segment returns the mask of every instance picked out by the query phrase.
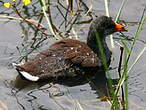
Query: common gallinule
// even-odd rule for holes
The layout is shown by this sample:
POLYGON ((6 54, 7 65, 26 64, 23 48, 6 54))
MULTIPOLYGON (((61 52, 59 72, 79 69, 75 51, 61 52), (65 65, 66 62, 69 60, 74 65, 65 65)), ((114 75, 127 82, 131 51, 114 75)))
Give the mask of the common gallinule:
POLYGON ((103 51, 105 55, 107 63, 111 62, 110 61, 111 56, 111 52, 107 46, 105 39, 107 35, 109 35, 115 32, 127 31, 126 30, 122 25, 115 23, 110 17, 104 16, 102 16, 97 18, 97 19, 93 21, 89 29, 88 37, 87 38, 87 43, 82 42, 80 41, 67 38, 61 40, 53 44, 46 50, 41 52, 33 59, 21 65, 15 65, 17 70, 21 76, 22 76, 26 79, 32 81, 37 81, 45 79, 53 78, 57 79, 59 77, 73 77, 78 75, 82 75, 86 73, 86 71, 90 71, 90 70, 94 69, 98 70, 98 68, 103 67, 102 63, 100 53, 98 42, 96 37, 99 37, 100 41, 100 43, 103 47, 103 51))

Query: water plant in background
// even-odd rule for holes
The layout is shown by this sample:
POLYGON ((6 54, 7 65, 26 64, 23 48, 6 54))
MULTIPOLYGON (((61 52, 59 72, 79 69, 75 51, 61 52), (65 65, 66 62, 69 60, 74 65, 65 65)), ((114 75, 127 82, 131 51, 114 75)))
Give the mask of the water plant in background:
MULTIPOLYGON (((144 52, 145 52, 146 48, 146 47, 144 47, 136 59, 131 66, 129 64, 131 55, 135 44, 137 39, 140 37, 140 33, 141 33, 146 22, 146 17, 144 15, 146 8, 146 6, 143 12, 141 19, 133 40, 132 43, 132 45, 130 46, 127 45, 127 41, 121 40, 122 45, 120 45, 121 54, 120 57, 119 65, 118 69, 119 75, 119 80, 116 89, 112 89, 112 85, 113 87, 111 76, 109 76, 108 82, 110 87, 109 88, 112 95, 111 106, 111 110, 129 110, 129 106, 128 93, 128 86, 129 88, 128 81, 129 73, 133 67, 137 62, 144 52), (122 99, 121 101, 118 97, 120 92, 121 92, 122 99)), ((123 8, 126 1, 127 0, 123 0, 121 6, 119 10, 116 18, 115 21, 118 21, 120 18, 121 13, 123 8)), ((108 2, 105 0, 105 7, 107 15, 109 16, 108 2)), ((122 34, 125 39, 126 39, 125 35, 122 34)))
POLYGON ((115 93, 117 96, 118 92, 122 86, 124 87, 124 91, 122 93, 124 97, 123 100, 124 98, 123 103, 123 108, 126 110, 130 109, 129 108, 128 92, 128 80, 129 74, 134 65, 135 65, 144 52, 145 52, 146 48, 146 47, 144 47, 137 57, 135 61, 133 62, 131 66, 129 64, 133 50, 137 39, 139 38, 144 26, 146 23, 146 17, 144 15, 146 8, 145 8, 142 14, 141 21, 140 19, 139 25, 135 34, 134 39, 132 42, 132 45, 129 47, 128 47, 126 42, 122 41, 124 49, 124 54, 123 58, 124 56, 123 65, 122 63, 123 67, 121 71, 121 76, 117 86, 117 90, 116 88, 115 93))
MULTIPOLYGON (((141 21, 140 19, 139 25, 136 32, 133 40, 131 45, 129 46, 127 45, 127 41, 123 40, 121 40, 122 46, 120 47, 121 49, 121 55, 120 59, 119 66, 118 70, 120 79, 119 80, 118 85, 117 83, 117 87, 114 92, 115 97, 116 96, 118 96, 118 92, 119 94, 121 89, 122 98, 121 105, 122 108, 121 109, 125 110, 129 110, 129 109, 128 88, 129 88, 128 81, 129 74, 134 65, 135 65, 146 49, 146 47, 144 47, 136 59, 132 64, 131 67, 129 64, 133 50, 135 44, 137 39, 140 37, 140 33, 141 33, 146 22, 146 17, 144 16, 145 10, 145 8, 142 14, 141 21)), ((111 106, 111 110, 115 107, 113 103, 115 102, 113 100, 112 104, 113 106, 111 106)), ((126 38, 124 34, 123 37, 125 37, 125 40, 126 38)))
POLYGON ((59 24, 55 24, 54 22, 54 19, 52 17, 53 13, 51 11, 50 7, 52 8, 50 4, 51 4, 50 1, 41 0, 35 1, 25 0, 21 1, 13 0, 14 1, 6 2, 1 1, 5 7, 8 8, 10 14, 7 16, 8 15, 4 15, 0 16, 2 18, 4 18, 10 20, 18 20, 20 23, 20 27, 21 25, 23 35, 22 36, 24 40, 25 43, 22 43, 22 45, 17 47, 18 50, 21 56, 20 61, 24 59, 27 59, 28 55, 29 55, 38 50, 39 47, 45 43, 43 42, 50 39, 47 38, 54 37, 57 39, 61 39, 61 38, 70 36, 70 32, 72 31, 77 36, 73 28, 73 25, 78 24, 88 23, 91 22, 92 17, 91 14, 87 14, 89 13, 88 8, 82 1, 83 7, 87 11, 86 16, 90 16, 90 20, 82 21, 79 20, 82 18, 83 18, 82 13, 77 10, 76 9, 76 13, 74 10, 74 15, 69 16, 71 8, 70 6, 65 7, 64 5, 69 5, 71 2, 72 1, 68 1, 69 4, 63 4, 59 1, 57 1, 57 6, 55 3, 55 7, 58 11, 61 17, 63 18, 59 25, 61 25, 59 26, 55 26, 59 24))

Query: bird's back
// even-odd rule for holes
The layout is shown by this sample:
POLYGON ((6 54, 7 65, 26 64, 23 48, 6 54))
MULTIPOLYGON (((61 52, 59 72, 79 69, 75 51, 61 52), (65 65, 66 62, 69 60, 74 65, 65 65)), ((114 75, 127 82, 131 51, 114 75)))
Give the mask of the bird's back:
POLYGON ((101 62, 100 61, 97 57, 95 53, 83 42, 77 40, 69 39, 64 39, 62 40, 57 42, 53 44, 46 50, 40 53, 34 58, 22 65, 17 67, 19 71, 24 71, 32 75, 37 76, 42 75, 40 76, 46 75, 47 77, 51 77, 68 76, 75 76, 78 74, 83 74, 84 72, 84 68, 93 68, 99 66, 101 66, 101 62))

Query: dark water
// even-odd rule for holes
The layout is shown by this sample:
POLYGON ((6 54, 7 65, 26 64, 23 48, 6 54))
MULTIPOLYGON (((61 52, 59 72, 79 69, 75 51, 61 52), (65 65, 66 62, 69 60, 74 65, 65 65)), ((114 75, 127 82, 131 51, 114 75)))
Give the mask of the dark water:
MULTIPOLYGON (((110 104, 105 101, 101 101, 101 97, 102 98, 107 95, 106 90, 107 90, 104 78, 97 76, 92 82, 80 84, 76 84, 75 86, 68 86, 60 84, 50 84, 46 83, 42 84, 36 83, 30 83, 26 81, 19 78, 18 74, 12 66, 11 63, 18 60, 21 55, 16 48, 16 46, 22 47, 22 42, 24 42, 24 38, 22 38, 22 29, 21 29, 18 21, 11 21, 7 23, 4 22, 4 19, 0 19, 0 92, 0 108, 5 105, 6 106, 4 110, 8 109, 11 110, 83 110, 109 110, 110 104)), ((145 63, 146 54, 144 53, 138 62, 132 70, 129 75, 129 101, 131 110, 145 110, 146 106, 146 73, 145 75, 146 69, 146 61, 145 63)), ((127 1, 122 12, 121 18, 127 22, 139 22, 145 5, 146 5, 146 0, 127 0, 127 1)), ((92 5, 93 9, 93 15, 104 15, 105 12, 103 0, 99 0, 95 1, 86 0, 85 2, 88 6, 92 5)), ((90 24, 83 24, 81 25, 74 25, 75 32, 79 35, 81 40, 86 41, 87 31, 90 24)), ((120 0, 112 0, 109 5, 110 9, 110 14, 114 19, 122 1, 120 0)), ((138 40, 136 43, 132 56, 130 60, 130 64, 132 63, 145 45, 145 43, 138 40)), ((112 62, 111 67, 117 67, 119 60, 119 55, 120 51, 119 46, 115 44, 115 49, 113 49, 113 56, 114 60, 112 62)), ((59 13, 56 7, 52 7, 52 13, 53 21, 58 28, 61 24, 60 19, 62 19, 58 13, 59 13)), ((133 37, 136 31, 138 25, 136 23, 127 25, 128 32, 124 34, 133 37)), ((40 50, 45 48, 53 42, 55 41, 53 38, 48 40, 44 43, 43 47, 38 50, 40 50)), ((139 39, 146 42, 146 37, 145 39, 146 31, 146 25, 139 39)), ((110 72, 116 78, 117 76, 117 70, 115 69, 110 72)), ((63 31, 67 30, 69 27, 65 29, 63 27, 59 30, 63 31)), ((83 18, 86 20, 90 20, 90 16, 83 18)), ((52 5, 55 6, 57 3, 54 1, 52 5)), ((70 35, 73 35, 72 30, 70 35)), ((76 11, 76 9, 73 10, 76 11)))

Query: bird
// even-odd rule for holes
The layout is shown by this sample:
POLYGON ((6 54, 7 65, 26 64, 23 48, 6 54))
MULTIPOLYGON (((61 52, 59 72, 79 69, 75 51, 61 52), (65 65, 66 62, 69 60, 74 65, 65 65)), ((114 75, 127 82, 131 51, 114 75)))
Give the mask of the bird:
POLYGON ((29 81, 37 82, 38 81, 43 80, 56 79, 63 77, 73 77, 86 74, 87 70, 89 75, 90 72, 88 71, 97 70, 104 67, 103 66, 102 55, 100 52, 102 46, 102 52, 105 56, 105 60, 108 66, 110 63, 110 59, 112 54, 108 47, 106 43, 106 36, 108 36, 116 32, 122 32, 127 31, 125 27, 113 21, 111 17, 104 16, 100 16, 93 20, 89 28, 89 30, 86 43, 81 41, 69 38, 64 38, 61 40, 56 42, 51 45, 45 50, 36 55, 36 56, 23 64, 14 64, 16 69, 18 72, 20 76, 29 81))

